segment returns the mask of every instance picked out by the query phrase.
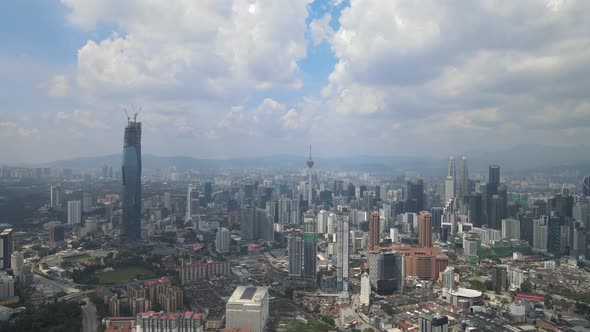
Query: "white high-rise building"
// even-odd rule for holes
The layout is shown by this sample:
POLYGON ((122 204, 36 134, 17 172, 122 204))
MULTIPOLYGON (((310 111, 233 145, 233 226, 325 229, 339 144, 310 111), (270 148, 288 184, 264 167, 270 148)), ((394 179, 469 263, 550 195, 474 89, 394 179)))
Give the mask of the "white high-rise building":
POLYGON ((337 218, 337 234, 336 238, 337 246, 337 287, 339 291, 348 292, 349 267, 349 259, 350 261, 349 248, 350 236, 348 219, 347 221, 340 214, 337 218))
POLYGON ((230 233, 228 229, 224 227, 222 227, 218 229, 216 236, 216 251, 220 253, 228 253, 229 251, 230 233))
POLYGON ((324 210, 320 210, 317 216, 317 233, 320 234, 327 234, 328 230, 328 212, 324 210))
POLYGON ((541 218, 533 220, 533 250, 543 252, 547 252, 548 234, 548 216, 542 216, 541 218))
POLYGON ((450 267, 447 267, 443 273, 442 278, 442 287, 443 291, 449 292, 455 289, 455 279, 454 281, 455 275, 454 268, 449 266, 450 267))
POLYGON ((502 222, 502 238, 505 239, 513 239, 520 240, 520 221, 516 219, 510 218, 508 219, 503 219, 502 222))
POLYGON ((334 234, 334 229, 336 225, 336 215, 332 212, 331 211, 328 215, 327 224, 327 232, 326 234, 330 235, 334 234))
POLYGON ((20 280, 23 269, 24 263, 24 257, 22 253, 18 251, 16 251, 12 253, 11 258, 11 268, 13 272, 14 277, 18 280, 20 280))
POLYGON ((369 274, 366 272, 364 272, 361 277, 361 289, 360 296, 359 301, 360 299, 360 305, 366 306, 370 306, 370 301, 371 287, 369 274))
POLYGON ((50 207, 56 207, 61 205, 61 201, 62 197, 61 192, 62 194, 61 188, 56 186, 51 186, 50 189, 50 207))
POLYGON ((73 225, 80 224, 81 223, 82 203, 82 202, 78 200, 79 201, 68 201, 67 218, 67 219, 69 225, 73 225))
POLYGON ((400 243, 399 232, 400 231, 396 228, 390 228, 390 237, 393 244, 397 244, 400 243))
POLYGON ((269 315, 269 296, 268 287, 242 286, 238 286, 229 299, 226 305, 226 327, 236 329, 248 329, 252 332, 263 332, 269 315))

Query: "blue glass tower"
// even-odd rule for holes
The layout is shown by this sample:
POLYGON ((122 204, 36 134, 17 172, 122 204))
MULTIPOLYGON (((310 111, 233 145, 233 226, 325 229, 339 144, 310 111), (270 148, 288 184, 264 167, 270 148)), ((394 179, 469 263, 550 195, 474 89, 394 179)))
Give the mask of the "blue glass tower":
POLYGON ((123 239, 127 241, 135 241, 141 239, 141 210, 142 198, 141 175, 142 166, 141 159, 141 123, 137 121, 137 115, 135 115, 133 120, 130 119, 125 129, 122 171, 123 183, 123 212, 122 235, 123 239))

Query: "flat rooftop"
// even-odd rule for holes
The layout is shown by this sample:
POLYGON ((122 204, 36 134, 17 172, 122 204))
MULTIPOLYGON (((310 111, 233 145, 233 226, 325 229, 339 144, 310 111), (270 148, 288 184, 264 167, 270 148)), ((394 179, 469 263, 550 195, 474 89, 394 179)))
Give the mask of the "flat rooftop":
POLYGON ((246 286, 238 286, 235 290, 232 295, 228 301, 228 303, 241 303, 245 304, 260 303, 265 297, 268 292, 268 287, 246 286))

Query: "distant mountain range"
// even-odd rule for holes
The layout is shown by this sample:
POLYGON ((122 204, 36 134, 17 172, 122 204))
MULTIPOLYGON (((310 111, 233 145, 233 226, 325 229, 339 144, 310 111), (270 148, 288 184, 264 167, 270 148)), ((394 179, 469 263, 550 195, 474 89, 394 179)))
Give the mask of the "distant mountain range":
MULTIPOLYGON (((580 147, 551 147, 535 145, 520 145, 509 149, 496 151, 479 151, 465 154, 469 161, 470 172, 486 172, 488 165, 497 164, 508 172, 530 171, 534 170, 551 172, 556 168, 567 168, 590 174, 590 156, 588 148, 580 147)), ((150 154, 144 154, 142 158, 144 169, 164 169, 174 166, 179 170, 195 169, 230 168, 264 168, 289 169, 305 167, 306 156, 280 155, 246 158, 239 158, 223 160, 219 159, 205 159, 183 156, 158 156, 150 154)), ((448 163, 447 158, 422 157, 387 156, 350 156, 352 157, 315 158, 316 164, 315 168, 369 171, 414 170, 421 173, 432 174, 437 174, 446 170, 448 163)), ((121 166, 121 154, 101 156, 76 158, 56 161, 44 164, 44 166, 84 169, 99 168, 106 164, 117 168, 121 166)), ((457 155, 457 172, 460 168, 460 155, 457 155)))

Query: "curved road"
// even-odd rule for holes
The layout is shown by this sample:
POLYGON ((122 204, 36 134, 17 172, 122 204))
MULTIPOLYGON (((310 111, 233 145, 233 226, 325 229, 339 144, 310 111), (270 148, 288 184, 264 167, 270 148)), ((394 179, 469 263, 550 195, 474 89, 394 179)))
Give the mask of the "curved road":
POLYGON ((98 327, 97 311, 95 306, 93 302, 87 298, 83 300, 87 303, 81 306, 82 311, 83 327, 82 332, 96 332, 98 327))

